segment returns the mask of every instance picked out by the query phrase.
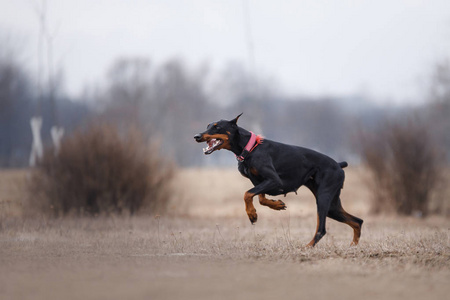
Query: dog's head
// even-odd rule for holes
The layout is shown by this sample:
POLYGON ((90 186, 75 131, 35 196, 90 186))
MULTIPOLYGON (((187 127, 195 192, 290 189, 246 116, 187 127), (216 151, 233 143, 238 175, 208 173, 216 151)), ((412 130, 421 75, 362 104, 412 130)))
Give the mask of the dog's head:
POLYGON ((194 136, 194 138, 198 143, 203 142, 207 142, 207 147, 203 149, 204 154, 210 154, 217 150, 224 149, 231 150, 231 142, 234 138, 238 129, 237 122, 242 113, 232 120, 222 120, 215 122, 211 123, 207 126, 207 130, 202 133, 199 133, 194 136))

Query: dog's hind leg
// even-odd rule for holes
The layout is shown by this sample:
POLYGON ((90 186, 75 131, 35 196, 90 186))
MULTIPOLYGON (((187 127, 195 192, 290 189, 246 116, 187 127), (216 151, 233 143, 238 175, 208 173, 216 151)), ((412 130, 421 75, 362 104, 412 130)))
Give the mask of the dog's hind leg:
POLYGON ((316 244, 318 240, 316 242, 316 236, 318 235, 319 227, 320 220, 319 219, 319 214, 317 214, 317 224, 316 231, 313 238, 310 242, 311 243, 307 244, 307 247, 312 247, 316 245, 314 244, 316 244))
MULTIPOLYGON (((317 185, 315 181, 312 178, 306 182, 305 185, 312 192, 316 199, 316 203, 318 206, 317 195, 317 185)), ((317 224, 315 233, 313 238, 307 246, 308 247, 313 247, 317 243, 318 239, 316 239, 316 235, 317 237, 318 235, 320 220, 319 213, 317 213, 317 224)), ((320 236, 319 240, 321 238, 320 236)))
POLYGON ((319 241, 326 233, 326 218, 328 213, 330 202, 331 202, 330 197, 328 193, 318 193, 316 200, 317 204, 317 225, 315 234, 313 238, 307 246, 312 247, 316 245, 319 241))
POLYGON ((345 176, 343 171, 341 169, 340 172, 336 172, 332 171, 323 173, 318 175, 320 180, 315 179, 311 178, 305 185, 310 189, 316 198, 317 210, 317 223, 316 232, 312 240, 307 246, 315 246, 319 241, 326 233, 326 217, 329 216, 329 211, 334 198, 339 197, 345 176))
POLYGON ((353 240, 351 245, 357 245, 361 234, 361 228, 363 220, 352 215, 348 213, 343 209, 339 195, 337 195, 332 202, 327 216, 337 221, 342 222, 348 225, 353 228, 354 232, 353 240))

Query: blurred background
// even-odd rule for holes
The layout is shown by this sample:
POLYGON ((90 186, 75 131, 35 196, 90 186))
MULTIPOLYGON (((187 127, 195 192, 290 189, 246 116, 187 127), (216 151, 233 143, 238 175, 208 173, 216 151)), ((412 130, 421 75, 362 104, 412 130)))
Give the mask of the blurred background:
POLYGON ((446 1, 341 1, 337 2, 307 1, 136 1, 0 0, 0 167, 22 167, 28 164, 32 140, 29 121, 32 116, 43 115, 42 132, 44 143, 50 142, 50 128, 56 124, 64 127, 66 133, 87 120, 105 114, 119 122, 136 122, 147 133, 160 140, 163 148, 180 166, 196 166, 206 164, 234 164, 234 158, 220 153, 221 158, 212 160, 201 155, 201 150, 191 137, 213 120, 230 119, 243 112, 242 125, 267 137, 316 149, 339 159, 359 161, 354 142, 355 129, 374 125, 388 117, 401 115, 410 110, 439 114, 449 90, 450 22, 450 4, 446 1))
POLYGON ((30 165, 30 153, 34 145, 30 121, 33 117, 42 117, 41 137, 44 147, 56 146, 50 128, 64 128, 63 140, 79 129, 100 120, 111 123, 121 130, 130 126, 137 128, 145 141, 157 145, 160 153, 179 167, 236 166, 235 157, 223 150, 205 158, 199 145, 193 141, 194 134, 203 131, 208 123, 221 119, 231 119, 244 112, 239 125, 271 139, 315 149, 336 159, 349 161, 352 165, 371 164, 377 173, 384 174, 389 166, 380 167, 381 162, 407 157, 411 160, 398 164, 408 167, 446 165, 450 157, 450 4, 447 0, 347 1, 288 1, 248 0, 211 1, 77 0, 0 0, 0 168, 22 168, 30 165), (410 156, 404 154, 415 143, 410 156), (388 142, 404 141, 402 146, 388 142))

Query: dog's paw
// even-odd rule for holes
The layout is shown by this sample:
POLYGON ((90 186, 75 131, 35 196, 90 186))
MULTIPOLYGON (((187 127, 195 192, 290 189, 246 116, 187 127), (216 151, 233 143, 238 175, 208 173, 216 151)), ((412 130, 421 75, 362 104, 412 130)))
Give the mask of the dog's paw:
POLYGON ((276 210, 286 210, 287 207, 283 201, 279 200, 272 200, 274 203, 272 207, 270 207, 276 210))
POLYGON ((256 222, 257 222, 257 217, 258 219, 257 215, 256 210, 254 210, 247 212, 250 222, 253 224, 256 222))

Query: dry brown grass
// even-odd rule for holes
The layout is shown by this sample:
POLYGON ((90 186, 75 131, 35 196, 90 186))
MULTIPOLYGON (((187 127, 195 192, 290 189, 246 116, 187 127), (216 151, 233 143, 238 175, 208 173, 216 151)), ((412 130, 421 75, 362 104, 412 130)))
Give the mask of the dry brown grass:
POLYGON ((21 219, 3 219, 1 236, 2 246, 2 256, 17 257, 23 255, 57 257, 91 254, 97 255, 140 256, 195 256, 216 259, 228 259, 235 260, 258 259, 272 261, 285 261, 312 262, 340 258, 346 260, 358 259, 366 265, 374 267, 385 259, 391 263, 390 268, 395 269, 422 268, 432 270, 448 269, 450 265, 449 223, 440 218, 423 221, 412 219, 370 219, 365 225, 364 238, 358 247, 349 247, 352 235, 350 228, 330 222, 328 235, 314 249, 305 246, 314 230, 312 225, 299 218, 294 220, 281 216, 272 216, 261 224, 250 226, 245 218, 226 218, 204 219, 156 217, 150 218, 141 217, 129 218, 120 217, 98 218, 42 219, 25 220, 21 219))
POLYGON ((363 238, 359 247, 348 247, 352 234, 349 228, 330 222, 327 236, 313 249, 303 247, 312 235, 312 224, 300 218, 291 219, 276 214, 252 227, 245 217, 204 219, 180 218, 134 218, 34 220, 3 219, 0 237, 0 299, 95 299, 111 297, 141 299, 230 299, 230 294, 235 299, 253 299, 280 294, 293 298, 304 295, 341 298, 364 295, 365 299, 426 299, 446 297, 449 291, 450 265, 449 223, 442 219, 422 221, 407 219, 396 220, 368 219, 365 225, 363 238))
POLYGON ((23 208, 22 206, 26 195, 25 191, 28 172, 18 169, 11 169, 7 170, 0 170, 0 218, 8 216, 21 216, 23 212, 23 208))
POLYGON ((352 232, 348 226, 332 221, 327 222, 328 233, 315 248, 304 248, 315 231, 315 204, 306 192, 283 199, 288 205, 288 211, 277 212, 255 204, 260 217, 256 226, 250 225, 244 210, 242 194, 248 181, 235 174, 237 170, 184 170, 175 179, 183 183, 178 194, 172 200, 170 215, 164 216, 135 217, 40 219, 24 219, 3 214, 0 218, 0 299, 273 299, 282 297, 288 299, 345 299, 356 297, 367 299, 445 299, 450 291, 450 220, 439 217, 423 219, 369 217, 367 213, 366 190, 359 185, 362 170, 349 170, 343 196, 344 207, 365 219, 360 246, 350 247, 352 232), (218 177, 227 179, 219 183, 218 177))

